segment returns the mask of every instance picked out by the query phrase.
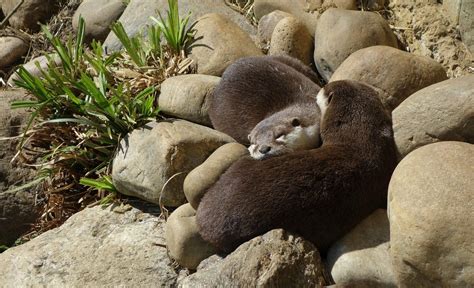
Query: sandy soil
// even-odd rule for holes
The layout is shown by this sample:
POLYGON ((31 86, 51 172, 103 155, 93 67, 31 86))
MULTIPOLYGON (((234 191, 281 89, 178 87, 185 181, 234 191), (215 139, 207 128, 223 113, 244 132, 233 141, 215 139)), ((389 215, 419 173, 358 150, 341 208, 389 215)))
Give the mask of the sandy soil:
POLYGON ((406 50, 415 54, 428 56, 434 59, 443 65, 447 72, 449 78, 457 77, 471 73, 474 73, 474 59, 473 55, 462 41, 458 28, 451 22, 441 3, 431 0, 395 0, 390 1, 384 15, 391 25, 398 38, 405 46, 406 50))

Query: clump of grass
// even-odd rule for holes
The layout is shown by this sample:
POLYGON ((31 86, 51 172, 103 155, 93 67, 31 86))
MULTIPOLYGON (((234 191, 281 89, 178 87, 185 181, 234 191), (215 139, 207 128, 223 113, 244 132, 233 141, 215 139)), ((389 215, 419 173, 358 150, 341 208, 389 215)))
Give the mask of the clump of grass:
POLYGON ((159 11, 158 13, 160 20, 154 17, 150 17, 158 26, 162 32, 168 44, 176 53, 180 53, 187 50, 190 46, 195 32, 194 27, 195 23, 189 26, 188 25, 189 19, 192 13, 190 13, 184 18, 180 18, 178 8, 178 1, 172 0, 168 0, 168 4, 169 8, 166 20, 159 11))
POLYGON ((42 70, 41 78, 34 76, 21 66, 17 72, 19 79, 16 84, 30 92, 34 96, 33 100, 12 103, 13 108, 30 108, 32 113, 20 145, 20 157, 28 164, 39 168, 38 178, 31 184, 40 184, 43 192, 41 197, 44 201, 42 223, 37 230, 46 230, 60 224, 71 215, 83 207, 96 203, 107 203, 119 196, 110 176, 112 160, 121 139, 131 131, 158 117, 159 109, 156 99, 161 82, 168 77, 191 72, 190 60, 186 58, 184 50, 191 41, 192 33, 185 33, 186 37, 182 37, 184 29, 176 30, 168 26, 177 23, 185 26, 189 20, 180 22, 176 0, 170 0, 170 10, 167 21, 148 27, 146 38, 140 35, 133 37, 128 36, 120 23, 115 24, 112 29, 124 46, 123 50, 107 55, 103 51, 101 44, 93 41, 90 48, 84 48, 84 38, 85 24, 83 19, 79 20, 78 30, 76 38, 63 42, 43 26, 43 32, 61 61, 61 65, 55 66, 53 56, 48 58, 50 65, 47 71, 42 70), (181 41, 177 49, 163 37, 165 28, 170 33, 177 33, 172 38, 181 41))

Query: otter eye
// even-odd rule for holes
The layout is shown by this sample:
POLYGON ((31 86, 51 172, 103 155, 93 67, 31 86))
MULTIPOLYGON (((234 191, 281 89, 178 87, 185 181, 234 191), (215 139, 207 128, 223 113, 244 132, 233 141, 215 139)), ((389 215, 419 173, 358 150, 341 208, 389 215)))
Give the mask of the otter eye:
POLYGON ((330 92, 327 99, 327 103, 329 104, 331 102, 334 92, 330 92))
POLYGON ((291 123, 292 126, 295 127, 300 126, 300 121, 296 118, 294 118, 291 123))
POLYGON ((280 133, 276 135, 275 139, 278 140, 283 140, 283 137, 286 135, 284 133, 280 133))

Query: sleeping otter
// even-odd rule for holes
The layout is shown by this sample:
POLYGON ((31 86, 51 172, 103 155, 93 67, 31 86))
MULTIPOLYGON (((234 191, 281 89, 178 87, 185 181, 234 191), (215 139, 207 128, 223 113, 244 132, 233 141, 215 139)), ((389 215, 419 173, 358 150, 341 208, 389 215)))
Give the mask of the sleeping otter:
POLYGON ((320 112, 315 100, 311 99, 307 102, 299 102, 271 115, 260 122, 256 125, 249 135, 250 144, 249 151, 252 158, 259 159, 263 159, 272 156, 276 156, 299 150, 309 150, 320 146, 319 128, 319 121, 314 119, 320 119, 320 112))
MULTIPOLYGON (((298 60, 287 56, 260 56, 239 59, 226 69, 219 84, 215 89, 211 98, 209 110, 209 116, 215 129, 228 134, 240 143, 248 145, 249 141, 248 136, 258 123, 276 113, 290 106, 307 104, 318 109, 314 101, 315 97, 320 89, 317 74, 298 60)), ((313 120, 319 124, 319 116, 313 120)))
POLYGON ((240 244, 256 236, 276 228, 282 228, 300 235, 314 243, 322 253, 335 241, 346 233, 377 208, 385 206, 388 183, 396 164, 396 153, 390 116, 386 112, 375 90, 364 84, 353 81, 337 81, 328 84, 316 97, 322 113, 321 130, 322 147, 315 149, 298 151, 280 156, 257 161, 249 157, 242 158, 235 162, 205 194, 197 210, 197 223, 202 237, 224 252, 231 252, 240 244))

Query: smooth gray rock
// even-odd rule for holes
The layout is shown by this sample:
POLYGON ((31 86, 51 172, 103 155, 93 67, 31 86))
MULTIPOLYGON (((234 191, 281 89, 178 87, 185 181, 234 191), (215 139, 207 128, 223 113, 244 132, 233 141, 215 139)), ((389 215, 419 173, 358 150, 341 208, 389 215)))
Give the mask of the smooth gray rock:
POLYGON ((195 27, 196 31, 196 38, 195 47, 192 49, 190 57, 194 60, 197 66, 197 72, 201 74, 221 76, 226 68, 238 59, 243 57, 264 55, 259 48, 257 48, 250 36, 226 16, 219 14, 211 13, 213 14, 207 14, 198 19, 198 22, 195 27))
POLYGON ((397 285, 391 262, 390 249, 390 235, 389 224, 387 216, 387 211, 383 209, 378 209, 358 225, 350 232, 331 246, 328 252, 327 261, 334 281, 338 284, 347 285, 355 283, 362 287, 397 287, 397 285))
POLYGON ((204 240, 199 233, 196 221, 196 212, 191 205, 188 203, 181 206, 172 213, 169 217, 166 224, 166 242, 171 257, 177 261, 180 265, 190 269, 195 270, 201 261, 218 252, 212 245, 204 240))
POLYGON ((312 58, 312 54, 314 47, 314 43, 312 35, 310 34, 308 30, 302 22, 293 17, 286 17, 277 23, 274 30, 271 38, 270 47, 268 54, 276 56, 287 55, 300 60, 307 65, 311 65, 313 61, 312 58))
MULTIPOLYGON (((28 72, 34 76, 42 78, 42 74, 36 63, 38 63, 39 67, 43 70, 47 70, 49 66, 49 63, 46 56, 42 55, 31 60, 24 64, 23 66, 28 72)), ((19 80, 19 76, 15 73, 14 73, 9 77, 8 82, 8 84, 13 87, 17 86, 16 85, 14 81, 19 80)), ((61 65, 61 58, 56 54, 50 55, 53 62, 52 65, 57 66, 61 65)))
MULTIPOLYGON (((202 16, 209 13, 219 13, 227 17, 250 35, 256 35, 256 28, 251 25, 244 16, 228 7, 223 0, 204 0, 194 1, 178 0, 180 16, 184 17, 191 11, 190 24, 202 16)), ((133 36, 147 25, 155 23, 150 20, 150 16, 158 18, 157 10, 166 18, 168 7, 167 0, 156 0, 152 1, 146 0, 131 0, 121 17, 118 20, 123 24, 128 35, 133 36)), ((110 33, 104 43, 108 51, 115 51, 123 47, 113 33, 110 33)))
POLYGON ((443 67, 437 62, 429 57, 412 54, 389 46, 372 46, 357 51, 351 54, 337 69, 331 77, 330 82, 345 79, 360 81, 371 85, 378 89, 382 102, 390 112, 412 94, 421 89, 436 83, 446 80, 447 76, 443 67))
POLYGON ((16 37, 12 37, 8 36, 9 37, 0 37, 0 68, 6 68, 11 65, 18 61, 23 56, 27 53, 29 48, 28 43, 21 39, 16 37))
POLYGON ((179 287, 321 287, 326 284, 323 275, 323 266, 318 252, 312 244, 302 238, 286 232, 281 229, 277 229, 255 238, 241 245, 231 254, 222 260, 214 261, 186 278, 180 283, 179 287))
POLYGON ((315 40, 314 61, 319 72, 327 82, 336 70, 354 51, 371 46, 382 45, 398 48, 397 40, 385 19, 375 12, 356 11, 340 9, 330 8, 323 13, 318 21, 315 36, 315 40))
POLYGON ((448 141, 427 145, 412 152, 400 162, 393 174, 389 187, 388 201, 391 241, 390 239, 393 268, 398 281, 398 287, 470 287, 474 282, 474 211, 474 145, 461 142, 452 142, 448 141))
POLYGON ((474 74, 448 80, 429 86, 415 93, 409 97, 396 108, 392 113, 395 142, 401 158, 405 157, 409 153, 419 147, 432 143, 443 141, 461 141, 470 143, 474 143, 474 74))
POLYGON ((178 207, 186 201, 183 190, 183 181, 187 173, 199 165, 216 149, 227 142, 235 142, 231 137, 210 128, 182 120, 171 120, 160 122, 152 122, 140 129, 135 130, 122 140, 117 154, 113 161, 112 174, 113 181, 116 187, 121 193, 137 197, 150 202, 167 206, 178 207))
POLYGON ((249 154, 247 148, 241 144, 237 143, 228 143, 218 148, 200 165, 191 171, 186 177, 184 181, 183 188, 186 198, 190 204, 195 209, 197 209, 201 200, 205 193, 232 164, 243 156, 249 154))
POLYGON ((177 76, 166 79, 161 85, 161 92, 159 98, 159 106, 161 111, 166 114, 207 126, 212 126, 208 113, 210 97, 220 80, 220 77, 196 74, 195 74, 177 76))
POLYGON ((9 249, 0 255, 0 282, 3 287, 110 287, 169 287, 175 285, 177 277, 164 246, 164 221, 160 218, 152 216, 134 208, 130 209, 126 207, 103 207, 97 206, 82 211, 74 215, 58 228, 49 231, 22 245, 9 249))
POLYGON ((85 33, 85 37, 87 41, 92 41, 93 39, 101 41, 105 40, 111 30, 110 25, 120 17, 126 7, 125 1, 121 0, 84 0, 77 9, 73 15, 72 24, 74 31, 77 31, 79 18, 81 16, 83 17, 86 24, 85 33))

